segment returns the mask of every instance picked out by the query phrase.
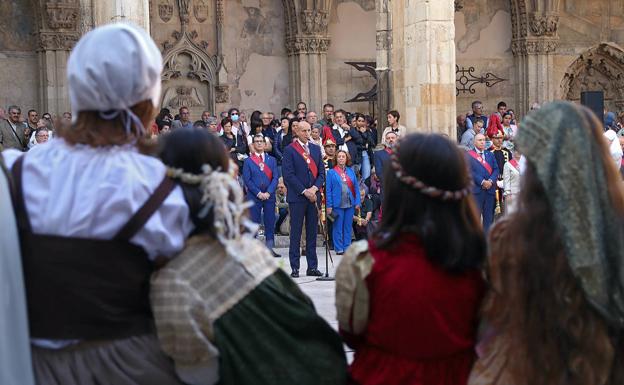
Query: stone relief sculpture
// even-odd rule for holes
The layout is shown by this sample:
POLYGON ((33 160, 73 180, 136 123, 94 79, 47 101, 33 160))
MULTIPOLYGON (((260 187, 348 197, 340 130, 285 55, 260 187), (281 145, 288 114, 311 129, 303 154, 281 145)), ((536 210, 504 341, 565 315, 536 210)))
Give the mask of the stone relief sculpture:
POLYGON ((183 106, 192 107, 204 106, 204 101, 201 95, 195 87, 189 86, 179 86, 175 87, 171 87, 166 90, 163 99, 163 105, 174 109, 178 109, 183 106))
POLYGON ((582 54, 579 58, 575 60, 567 70, 562 83, 562 95, 565 99, 572 100, 579 100, 581 91, 604 91, 605 100, 605 104, 611 108, 624 108, 624 67, 624 50, 612 43, 604 43, 582 54))
POLYGON ((173 15, 174 6, 172 0, 161 0, 158 4, 158 9, 159 17, 160 17, 162 21, 166 23, 170 21, 173 15))
POLYGON ((63 2, 47 2, 45 6, 48 27, 53 30, 62 29, 75 29, 77 25, 80 11, 80 3, 76 0, 67 0, 63 2))
POLYGON ((209 10, 209 6, 207 0, 195 0, 195 2, 193 6, 193 10, 195 17, 199 23, 201 23, 205 22, 208 18, 209 10))
POLYGON ((466 52, 471 45, 479 40, 481 31, 490 25, 492 19, 498 11, 502 11, 509 12, 509 2, 490 0, 476 0, 468 2, 462 2, 462 7, 461 11, 464 15, 466 29, 466 33, 457 42, 457 48, 462 53, 466 52))
POLYGON ((266 18, 262 14, 259 8, 253 7, 244 7, 248 15, 246 19, 243 24, 243 28, 241 33, 241 37, 244 38, 255 35, 262 35, 266 34, 270 32, 266 18))
POLYGON ((189 20, 189 16, 190 6, 191 0, 178 0, 179 15, 182 24, 188 24, 189 20))

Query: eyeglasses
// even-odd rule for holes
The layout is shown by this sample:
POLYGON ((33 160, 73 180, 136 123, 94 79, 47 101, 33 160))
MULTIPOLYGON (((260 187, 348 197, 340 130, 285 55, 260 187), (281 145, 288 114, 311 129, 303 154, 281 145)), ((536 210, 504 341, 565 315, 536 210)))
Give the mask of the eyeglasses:
POLYGON ((236 113, 232 113, 231 116, 237 116, 240 114, 236 113))
POLYGON ((502 139, 505 137, 501 136, 496 136, 492 137, 492 139, 502 139))
POLYGON ((254 143, 259 144, 264 144, 264 141, 262 140, 254 140, 253 144, 254 143))

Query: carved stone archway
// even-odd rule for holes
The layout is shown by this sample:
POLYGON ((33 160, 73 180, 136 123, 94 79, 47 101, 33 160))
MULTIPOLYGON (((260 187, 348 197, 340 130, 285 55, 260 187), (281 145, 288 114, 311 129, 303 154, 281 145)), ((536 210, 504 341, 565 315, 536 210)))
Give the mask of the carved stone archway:
POLYGON ((603 43, 590 49, 582 54, 568 67, 561 84, 561 98, 573 101, 579 101, 581 91, 603 91, 605 99, 605 106, 612 110, 620 110, 624 108, 624 50, 618 45, 611 43, 603 43))

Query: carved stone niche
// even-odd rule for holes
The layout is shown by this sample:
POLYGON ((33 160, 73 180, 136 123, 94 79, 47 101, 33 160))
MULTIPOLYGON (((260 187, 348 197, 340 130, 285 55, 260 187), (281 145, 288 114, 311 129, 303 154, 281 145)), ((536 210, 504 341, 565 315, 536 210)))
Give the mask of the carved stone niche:
POLYGON ((49 1, 45 3, 46 19, 48 28, 52 30, 66 29, 67 30, 76 30, 80 12, 80 5, 79 0, 61 0, 57 1, 49 1))
POLYGON ((43 31, 40 35, 39 44, 39 49, 44 51, 48 51, 61 50, 70 51, 78 41, 79 37, 78 33, 43 33, 43 31))
POLYGON ((326 33, 328 28, 329 22, 329 12, 322 10, 303 10, 301 13, 302 29, 303 33, 308 34, 322 34, 326 33))
POLYGON ((216 103, 230 103, 229 86, 227 85, 218 85, 216 86, 215 87, 215 99, 216 103))
POLYGON ((624 108, 624 50, 615 44, 609 43, 603 43, 598 46, 593 48, 582 54, 570 65, 564 76, 561 87, 562 91, 562 97, 567 100, 576 101, 580 100, 580 94, 584 91, 604 91, 605 105, 612 110, 620 110, 624 108))

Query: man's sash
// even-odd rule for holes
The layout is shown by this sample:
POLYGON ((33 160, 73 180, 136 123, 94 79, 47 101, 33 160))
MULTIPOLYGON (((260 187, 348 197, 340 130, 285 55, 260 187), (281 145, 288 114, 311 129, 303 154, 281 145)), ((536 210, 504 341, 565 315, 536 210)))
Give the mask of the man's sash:
POLYGON ((476 160, 485 168, 489 175, 491 175, 493 171, 492 167, 487 162, 486 160, 479 155, 476 151, 472 150, 468 152, 470 156, 476 160))
POLYGON ((384 149, 389 155, 392 155, 393 154, 393 150, 390 148, 386 146, 384 149))
POLYGON ((347 184, 352 193, 354 198, 356 197, 355 188, 354 184, 350 177, 346 174, 346 170, 347 169, 343 170, 337 165, 332 169, 337 172, 343 182, 347 184))
POLYGON ((516 159, 512 159, 508 162, 518 171, 520 170, 518 161, 516 159))
POLYGON ((265 163, 262 159, 262 157, 257 155, 258 154, 252 154, 251 158, 252 160, 268 178, 270 182, 271 181, 273 176, 272 171, 265 163))
POLYGON ((302 156, 307 164, 310 171, 315 179, 318 177, 318 168, 316 164, 309 154, 306 153, 304 149, 300 144, 298 141, 295 141, 291 144, 297 153, 298 153, 302 156))

